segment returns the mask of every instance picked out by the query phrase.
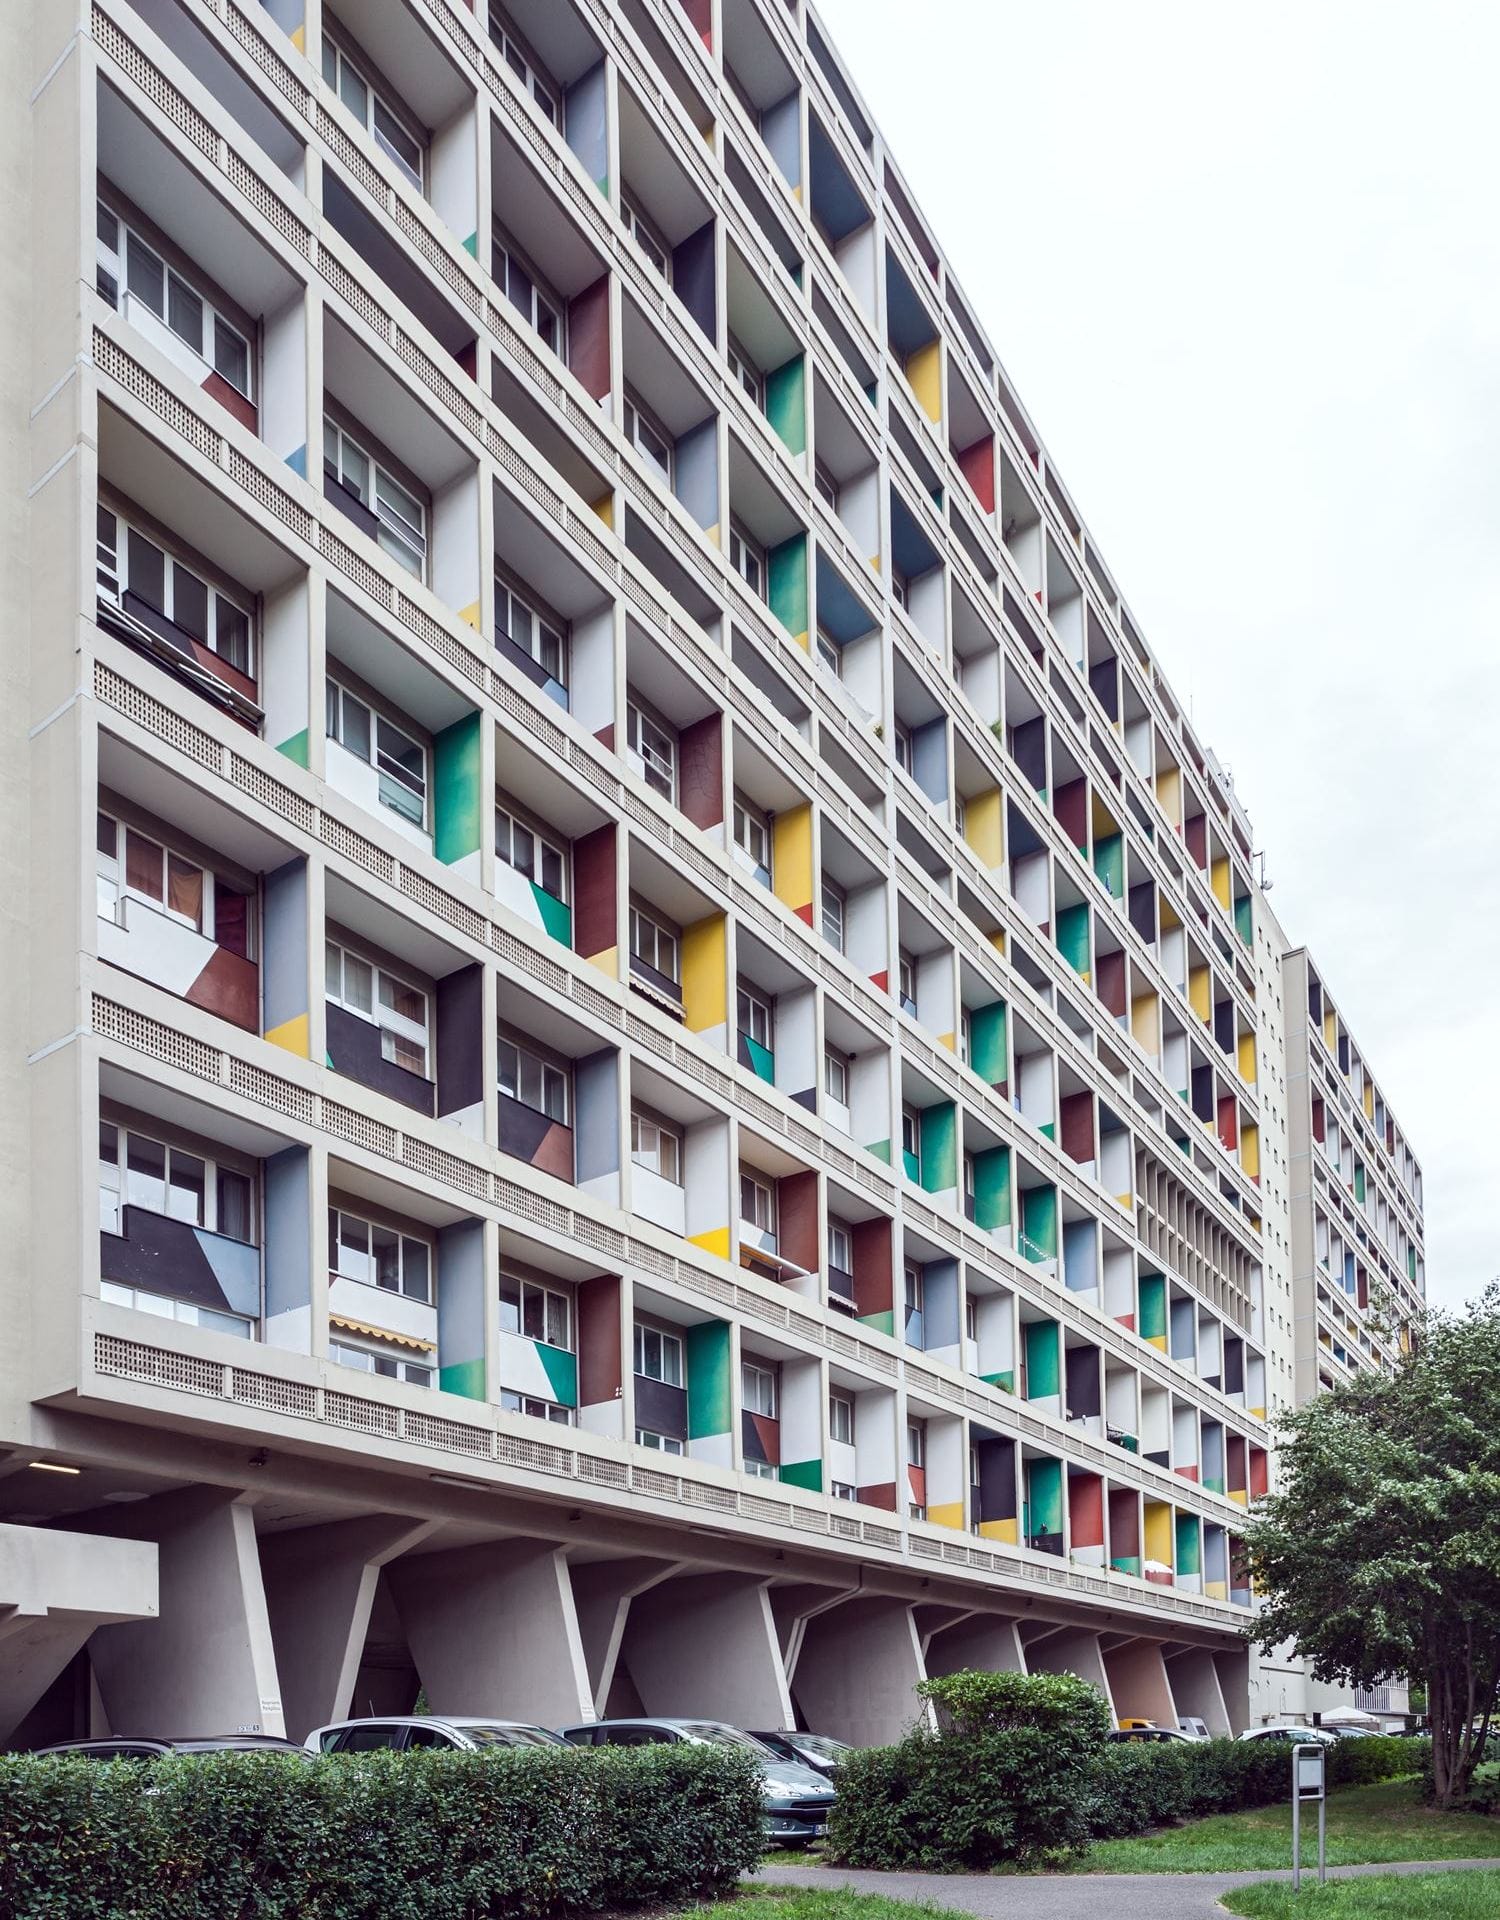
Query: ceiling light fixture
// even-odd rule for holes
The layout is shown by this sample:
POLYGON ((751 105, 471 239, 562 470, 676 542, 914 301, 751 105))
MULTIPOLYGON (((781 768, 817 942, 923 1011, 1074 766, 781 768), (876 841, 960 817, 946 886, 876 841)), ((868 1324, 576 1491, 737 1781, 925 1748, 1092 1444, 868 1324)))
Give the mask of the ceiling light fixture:
POLYGON ((42 1461, 34 1461, 28 1464, 32 1470, 42 1471, 76 1477, 81 1473, 81 1469, 75 1466, 58 1463, 42 1461))
POLYGON ((441 1473, 432 1473, 429 1478, 436 1484, 472 1491, 489 1492, 490 1488, 484 1483, 473 1480, 441 1473))

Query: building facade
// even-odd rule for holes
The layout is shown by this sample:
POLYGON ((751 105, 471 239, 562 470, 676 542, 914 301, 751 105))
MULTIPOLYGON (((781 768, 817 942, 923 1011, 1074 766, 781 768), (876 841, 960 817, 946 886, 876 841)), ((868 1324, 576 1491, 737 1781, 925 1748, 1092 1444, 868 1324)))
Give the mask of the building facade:
POLYGON ((559 1723, 613 1710, 692 1713, 880 1740, 910 1723, 921 1676, 977 1665, 1083 1672, 1127 1715, 1237 1729, 1256 1715, 1238 1532, 1269 1475, 1267 1415, 1312 1381, 1311 1332, 1364 1305, 1317 1255, 1310 1201, 1342 1248, 1421 1232, 1379 1095, 1335 1078, 1355 1056, 1303 954, 1289 957, 1254 877, 1249 819, 1172 692, 833 48, 800 0, 373 0, 27 0, 30 31, 7 36, 4 190, 33 269, 0 297, 6 467, 0 779, 17 826, 4 850, 6 1351, 0 1370, 0 1602, 20 1607, 0 1694, 0 1734, 19 1743, 79 1730, 284 1731, 410 1703, 559 1723))

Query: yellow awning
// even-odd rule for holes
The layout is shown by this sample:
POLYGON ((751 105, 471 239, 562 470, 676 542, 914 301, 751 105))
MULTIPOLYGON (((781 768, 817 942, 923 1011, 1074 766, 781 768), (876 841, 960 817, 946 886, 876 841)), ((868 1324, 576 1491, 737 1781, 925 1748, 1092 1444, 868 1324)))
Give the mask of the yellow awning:
POLYGON ((421 1338, 373 1326, 340 1316, 330 1315, 330 1324, 351 1333, 362 1335, 416 1349, 430 1352, 435 1350, 435 1343, 421 1338))

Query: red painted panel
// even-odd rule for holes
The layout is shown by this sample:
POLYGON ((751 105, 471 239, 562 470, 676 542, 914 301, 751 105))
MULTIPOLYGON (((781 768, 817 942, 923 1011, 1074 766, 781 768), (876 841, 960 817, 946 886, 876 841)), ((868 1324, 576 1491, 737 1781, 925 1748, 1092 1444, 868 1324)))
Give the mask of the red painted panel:
POLYGON ((1325 1112, 1323 1100, 1316 1096, 1312 1102, 1312 1131, 1314 1140, 1320 1144, 1325 1143, 1325 1112))
POLYGON ((1063 1097, 1060 1103, 1060 1143, 1063 1153, 1078 1164, 1095 1159, 1093 1115, 1093 1096, 1085 1091, 1063 1097))
POLYGON ((716 710, 683 730, 679 739, 679 803, 681 810, 694 825, 706 829, 719 825, 723 819, 722 716, 716 710))
POLYGON ((1238 1144, 1237 1102, 1233 1093, 1221 1097, 1218 1102, 1217 1132, 1220 1141, 1227 1151, 1234 1152, 1238 1144))
POLYGON ((532 1156, 530 1164, 539 1170, 547 1172, 557 1178, 571 1183, 574 1178, 574 1147, 572 1130, 554 1122, 542 1136, 532 1156))
POLYGON ((896 1512, 896 1483, 875 1483, 857 1488, 860 1503, 891 1512, 896 1512))
POLYGON ((752 1424, 761 1444, 765 1461, 772 1465, 780 1465, 780 1424, 778 1420, 750 1411, 746 1416, 752 1424))
POLYGON ((461 370, 471 379, 477 380, 477 340, 471 340, 456 351, 454 357, 461 370))
POLYGON ((570 370, 594 399, 605 399, 610 390, 609 321, 608 275, 604 275, 568 302, 568 341, 570 370))
POLYGON ((854 1297, 856 1312, 861 1318, 891 1312, 893 1308, 892 1255, 892 1223, 887 1217, 878 1216, 870 1220, 854 1224, 852 1234, 854 1297))
POLYGON ((704 45, 712 52, 712 0, 682 0, 683 8, 695 30, 703 41, 704 45))
POLYGON ((889 979, 888 970, 882 970, 870 975, 871 982, 879 991, 889 992, 889 979))
POLYGON ((1140 1555, 1139 1503, 1135 1492, 1125 1489, 1111 1489, 1109 1496, 1109 1544, 1112 1557, 1134 1557, 1140 1555))
POLYGON ((621 1327, 621 1278, 608 1273, 582 1283, 578 1289, 579 1373, 580 1405, 592 1405, 613 1401, 622 1390, 621 1327))
POLYGON ((1086 847, 1088 835, 1088 794, 1086 781, 1080 778, 1059 787, 1055 792, 1053 809, 1055 818, 1074 847, 1086 847))
POLYGON ((1183 1465, 1177 1467, 1174 1471, 1179 1476, 1196 1483, 1199 1478, 1199 1468, 1195 1465, 1183 1465))
POLYGON ((919 1506, 925 1507, 927 1503, 927 1485, 925 1469, 908 1464, 907 1473, 910 1499, 919 1506))
POLYGON ((188 1003, 211 1012, 252 1033, 259 1032, 258 966, 242 956, 219 946, 184 996, 188 1003))
POLYGON ((1207 829, 1206 816, 1200 814, 1185 822, 1185 840, 1188 849, 1198 867, 1206 870, 1208 862, 1207 851, 1207 829))
POLYGON ((616 892, 615 826, 611 823, 574 842, 573 853, 575 901, 573 914, 575 950, 588 957, 616 946, 619 939, 616 892))
POLYGON ((1123 951, 1118 951, 1102 953, 1097 956, 1095 972, 1097 994, 1107 1011, 1118 1018, 1126 1014, 1126 963, 1123 951))
POLYGON ((819 1269, 818 1176, 813 1170, 782 1177, 777 1183, 778 1250, 783 1256, 809 1272, 819 1269))
POLYGON ((1103 1546, 1104 1542, 1103 1482, 1097 1474, 1070 1472, 1068 1478, 1069 1519, 1071 1544, 1075 1547, 1103 1546))
POLYGON ((258 415, 256 407, 240 392, 215 371, 211 370, 202 384, 202 389, 223 406, 253 434, 258 434, 258 415))
POLYGON ((1253 1499, 1266 1494, 1268 1490, 1268 1457, 1265 1449, 1251 1445, 1249 1452, 1250 1494, 1253 1499))
POLYGON ((994 445, 992 436, 985 436, 958 452, 956 456, 958 466, 985 512, 992 515, 995 511, 994 460, 994 445))
POLYGON ((1170 1587, 1175 1584, 1175 1576, 1171 1570, 1148 1570, 1144 1573, 1147 1583, 1170 1587))

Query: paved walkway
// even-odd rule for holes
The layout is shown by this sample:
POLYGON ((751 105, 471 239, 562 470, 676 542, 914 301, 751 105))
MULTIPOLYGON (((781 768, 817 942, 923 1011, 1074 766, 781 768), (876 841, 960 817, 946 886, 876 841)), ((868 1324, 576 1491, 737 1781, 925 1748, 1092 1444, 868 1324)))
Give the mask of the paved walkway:
MULTIPOLYGON (((1112 1874, 1020 1876, 960 1875, 770 1866, 761 1868, 755 1878, 765 1882, 851 1890, 937 1904, 989 1920, 1134 1920, 1134 1915, 1163 1920, 1223 1920, 1219 1897, 1230 1889, 1265 1880, 1290 1880, 1290 1873, 1112 1874)), ((1329 1868, 1329 1878, 1476 1868, 1500 1869, 1498 1859, 1472 1859, 1329 1868)), ((1303 1885, 1316 1881, 1316 1866, 1310 1877, 1304 1869, 1303 1885)))

